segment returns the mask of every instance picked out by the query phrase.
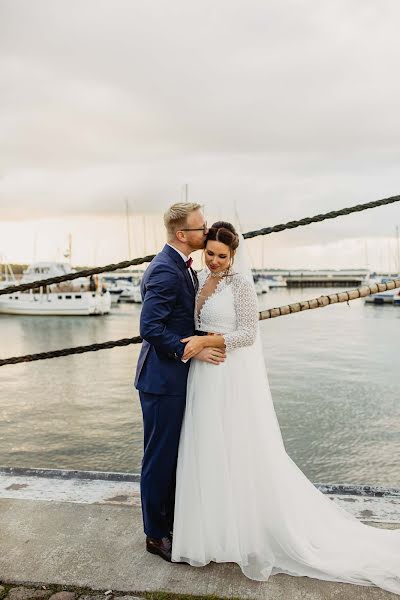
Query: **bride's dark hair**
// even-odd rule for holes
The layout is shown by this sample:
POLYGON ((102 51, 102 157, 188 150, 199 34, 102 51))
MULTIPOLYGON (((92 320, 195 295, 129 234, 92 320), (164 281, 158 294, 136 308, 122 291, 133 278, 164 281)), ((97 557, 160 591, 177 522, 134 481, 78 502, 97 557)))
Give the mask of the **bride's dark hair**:
POLYGON ((239 237, 234 226, 226 221, 218 221, 213 223, 208 231, 204 244, 204 248, 206 247, 208 241, 217 242, 221 242, 227 246, 231 252, 231 256, 228 269, 223 277, 227 277, 231 275, 231 270, 236 249, 239 245, 239 237))
POLYGON ((221 242, 228 246, 231 251, 231 255, 233 256, 239 244, 239 237, 234 227, 231 223, 222 221, 218 221, 213 224, 210 228, 207 234, 205 242, 205 247, 208 241, 216 241, 221 242))

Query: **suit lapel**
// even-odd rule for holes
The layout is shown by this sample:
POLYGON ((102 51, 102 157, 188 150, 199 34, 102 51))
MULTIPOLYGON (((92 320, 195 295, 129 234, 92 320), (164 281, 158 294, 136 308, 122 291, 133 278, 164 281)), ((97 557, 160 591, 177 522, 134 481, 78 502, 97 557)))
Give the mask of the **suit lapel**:
POLYGON ((167 244, 163 247, 163 250, 175 263, 181 271, 182 271, 189 289, 192 295, 195 296, 195 289, 187 267, 185 263, 179 254, 172 248, 167 244))
POLYGON ((199 287, 199 283, 197 274, 195 270, 191 268, 190 269, 190 270, 193 276, 194 288, 195 293, 196 295, 199 287))

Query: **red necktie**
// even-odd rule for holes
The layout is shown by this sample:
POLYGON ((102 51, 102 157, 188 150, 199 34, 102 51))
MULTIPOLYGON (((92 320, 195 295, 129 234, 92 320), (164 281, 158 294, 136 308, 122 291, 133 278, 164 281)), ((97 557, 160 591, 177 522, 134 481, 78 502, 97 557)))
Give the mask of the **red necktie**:
POLYGON ((192 262, 193 264, 193 259, 190 257, 186 262, 186 264, 185 262, 187 268, 191 268, 192 262))

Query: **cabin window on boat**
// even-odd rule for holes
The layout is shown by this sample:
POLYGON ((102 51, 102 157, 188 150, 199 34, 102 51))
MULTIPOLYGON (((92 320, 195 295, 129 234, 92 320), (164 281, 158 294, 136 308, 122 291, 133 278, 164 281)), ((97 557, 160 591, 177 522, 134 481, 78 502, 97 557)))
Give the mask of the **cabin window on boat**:
POLYGON ((81 299, 83 297, 80 295, 75 295, 76 300, 77 299, 81 299))
POLYGON ((73 297, 71 295, 67 295, 66 294, 65 299, 70 299, 73 297))

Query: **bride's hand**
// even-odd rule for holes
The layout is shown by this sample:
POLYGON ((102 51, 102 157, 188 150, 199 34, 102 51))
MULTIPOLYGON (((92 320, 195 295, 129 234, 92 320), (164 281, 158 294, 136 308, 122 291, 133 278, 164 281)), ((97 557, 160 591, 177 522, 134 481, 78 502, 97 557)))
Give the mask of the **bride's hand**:
POLYGON ((187 343, 186 344, 184 352, 182 359, 186 361, 192 358, 197 355, 200 351, 204 349, 205 345, 204 336, 192 336, 179 340, 183 343, 187 343))

